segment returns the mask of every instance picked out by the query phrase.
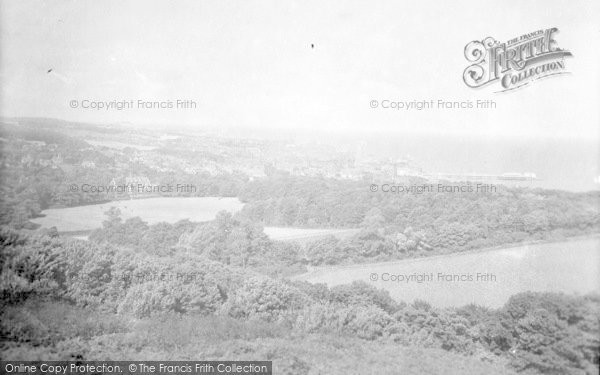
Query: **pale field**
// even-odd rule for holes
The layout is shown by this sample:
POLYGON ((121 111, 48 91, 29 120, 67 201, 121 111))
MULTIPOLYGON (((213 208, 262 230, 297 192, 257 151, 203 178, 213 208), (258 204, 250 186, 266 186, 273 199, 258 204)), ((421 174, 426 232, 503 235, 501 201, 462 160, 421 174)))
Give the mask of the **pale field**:
POLYGON ((361 280, 388 291, 392 297, 398 301, 410 302, 419 299, 440 307, 461 306, 472 303, 490 307, 500 307, 514 294, 526 291, 546 291, 583 294, 600 290, 600 238, 593 237, 561 242, 536 244, 466 253, 458 253, 426 258, 381 263, 317 268, 308 273, 293 278, 297 280, 304 280, 314 283, 325 283, 331 286, 350 283, 356 280, 361 280), (433 279, 429 281, 422 276, 420 284, 415 278, 411 281, 385 281, 381 278, 391 279, 391 275, 432 275, 433 279), (473 275, 473 281, 446 281, 438 279, 438 273, 445 275, 473 275), (477 280, 477 273, 482 274, 495 275, 495 282, 490 278, 477 280), (376 281, 371 281, 372 273, 378 277, 376 281))
POLYGON ((59 232, 78 232, 89 231, 102 227, 102 222, 106 219, 105 212, 112 207, 118 208, 121 212, 121 217, 125 220, 132 217, 138 216, 150 224, 161 222, 173 223, 185 219, 196 222, 208 221, 213 219, 219 211, 238 212, 244 205, 236 198, 196 197, 177 198, 167 197, 161 198, 138 199, 115 201, 101 204, 55 209, 48 209, 41 213, 46 216, 30 220, 46 228, 55 226, 59 232))
MULTIPOLYGON (((150 224, 161 222, 173 223, 185 219, 195 222, 200 222, 212 220, 218 212, 223 210, 234 213, 240 210, 244 205, 236 198, 218 198, 214 197, 180 198, 167 197, 116 201, 101 204, 64 208, 43 210, 43 217, 33 219, 32 222, 39 224, 45 228, 56 227, 59 232, 88 232, 101 226, 106 217, 105 212, 114 207, 120 209, 123 220, 137 216, 150 224)), ((354 234, 356 229, 314 229, 279 227, 265 227, 263 232, 273 240, 304 242, 317 239, 329 235, 333 235, 340 238, 354 234)), ((81 239, 88 239, 85 234, 73 237, 81 239)))

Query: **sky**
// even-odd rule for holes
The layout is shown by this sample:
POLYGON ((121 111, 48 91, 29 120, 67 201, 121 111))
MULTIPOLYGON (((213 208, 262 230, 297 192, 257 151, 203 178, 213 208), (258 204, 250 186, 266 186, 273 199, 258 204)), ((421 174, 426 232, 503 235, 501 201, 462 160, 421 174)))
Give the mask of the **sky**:
POLYGON ((346 133, 401 132, 497 137, 533 137, 599 139, 600 128, 600 1, 435 1, 224 1, 58 1, 0 0, 0 115, 11 117, 48 117, 74 121, 198 127, 233 127, 313 131, 324 130, 346 133), (565 61, 569 74, 543 79, 519 90, 497 94, 493 88, 471 89, 462 80, 463 71, 469 64, 464 56, 465 44, 491 36, 503 42, 529 32, 553 27, 561 31, 555 36, 559 46, 572 52, 573 56, 565 61), (483 110, 403 111, 370 107, 371 101, 442 100, 446 101, 495 100, 497 109, 483 110), (170 101, 195 100, 196 109, 156 109, 100 110, 80 108, 82 101, 170 101), (69 106, 74 99, 79 107, 69 106))

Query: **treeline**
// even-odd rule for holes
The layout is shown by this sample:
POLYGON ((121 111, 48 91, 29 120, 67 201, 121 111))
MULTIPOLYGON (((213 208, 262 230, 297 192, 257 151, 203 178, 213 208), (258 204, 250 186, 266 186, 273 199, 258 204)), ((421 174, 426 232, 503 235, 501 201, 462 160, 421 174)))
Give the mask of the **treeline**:
MULTIPOLYGON (((492 310, 476 306, 440 309, 418 301, 409 305, 393 301, 388 293, 361 282, 329 288, 324 285, 295 282, 263 276, 250 269, 222 263, 190 251, 163 256, 110 245, 62 238, 54 233, 46 231, 27 234, 4 227, 0 230, 0 265, 1 269, 0 290, 3 306, 0 327, 2 357, 20 359, 117 359, 127 356, 138 358, 141 352, 148 357, 191 358, 203 352, 211 357, 257 357, 271 359, 286 373, 308 373, 313 366, 323 366, 312 357, 318 354, 301 347, 292 352, 265 353, 265 347, 290 347, 292 342, 308 345, 313 341, 330 341, 337 337, 344 338, 346 350, 361 350, 372 345, 386 352, 406 353, 407 348, 432 349, 431 353, 467 356, 488 361, 489 366, 482 362, 462 369, 462 373, 500 372, 497 367, 505 364, 522 373, 590 374, 598 371, 600 296, 574 297, 550 293, 525 293, 513 296, 502 309, 492 310), (221 350, 231 344, 240 350, 237 354, 221 350), (197 332, 210 326, 209 341, 197 332)), ((449 360, 446 355, 439 355, 437 359, 442 362, 449 360)), ((416 373, 423 369, 413 368, 408 373, 416 373)))
MULTIPOLYGON (((211 222, 195 223, 184 220, 173 224, 161 223, 149 225, 138 217, 121 220, 119 209, 111 208, 108 212, 102 227, 91 233, 90 240, 99 243, 106 243, 162 256, 176 254, 182 252, 191 252, 209 259, 233 266, 252 269, 271 276, 295 274, 305 272, 307 264, 314 266, 363 263, 431 256, 462 250, 479 246, 503 243, 498 240, 494 242, 452 242, 458 232, 444 234, 451 245, 433 245, 425 230, 416 231, 410 226, 404 228, 386 224, 375 209, 371 209, 364 220, 363 227, 356 233, 339 238, 332 234, 302 243, 291 241, 274 241, 266 236, 261 225, 248 218, 244 212, 233 215, 227 212, 220 212, 211 222)), ((558 235, 556 232, 548 232, 541 236, 529 236, 524 238, 547 238, 558 235)), ((503 241, 516 240, 514 236, 503 241)))
POLYGON ((89 239, 101 244, 105 243, 162 256, 186 252, 191 252, 209 259, 233 266, 252 269, 271 276, 285 275, 306 272, 306 265, 329 265, 345 263, 355 263, 423 256, 438 253, 426 244, 423 234, 416 232, 409 227, 402 232, 392 232, 386 233, 380 229, 367 227, 343 239, 330 235, 301 244, 293 241, 275 241, 266 236, 261 225, 251 221, 242 214, 233 214, 223 211, 218 213, 213 221, 202 223, 195 223, 185 220, 172 224, 162 222, 157 224, 149 225, 138 217, 130 218, 124 221, 120 218, 120 211, 114 207, 106 212, 107 219, 103 222, 103 226, 90 234, 89 239))
POLYGON ((189 253, 227 265, 244 269, 249 268, 259 272, 273 276, 305 272, 304 266, 306 262, 301 248, 298 244, 291 242, 272 241, 264 234, 262 226, 253 223, 225 211, 219 212, 213 221, 202 223, 195 223, 185 220, 172 224, 163 222, 151 225, 136 217, 123 221, 120 216, 120 211, 114 207, 106 212, 107 219, 103 223, 103 227, 90 233, 89 240, 101 244, 108 244, 160 256, 172 256, 189 253))
MULTIPOLYGON (((249 220, 267 225, 283 226, 360 228, 376 233, 390 243, 399 242, 395 251, 431 249, 441 252, 479 248, 521 241, 563 237, 600 231, 600 192, 578 193, 538 189, 510 188, 498 185, 498 192, 485 194, 471 193, 449 193, 395 194, 370 191, 368 182, 341 181, 316 178, 298 178, 286 176, 277 177, 249 182, 241 193, 240 198, 247 203, 242 212, 249 220), (418 239, 422 246, 410 246, 418 239)), ((415 179, 406 184, 425 184, 423 180, 415 179)), ((383 253, 393 251, 389 245, 383 245, 383 253)))
MULTIPOLYGON (((577 224, 548 228, 542 231, 523 232, 513 231, 509 225, 505 228, 487 226, 484 216, 472 223, 451 222, 444 224, 443 217, 452 218, 459 209, 451 205, 438 211, 437 227, 432 228, 415 217, 409 222, 391 222, 383 213, 387 210, 371 207, 364 215, 355 234, 341 238, 331 235, 303 243, 273 241, 266 237, 260 219, 252 213, 256 203, 248 203, 242 211, 234 215, 223 212, 218 214, 215 220, 205 223, 182 222, 174 224, 161 223, 149 226, 137 217, 123 222, 114 211, 102 228, 94 232, 90 238, 94 241, 105 242, 158 253, 174 253, 181 250, 191 250, 217 261, 242 267, 250 267, 272 275, 302 272, 307 264, 312 266, 372 262, 429 256, 529 240, 558 239, 573 235, 598 232, 599 227, 595 224, 596 214, 585 205, 590 202, 583 200, 575 203, 579 204, 577 212, 564 210, 565 215, 571 215, 577 224)), ((522 198, 521 205, 527 205, 527 198, 522 198)), ((481 209, 480 215, 489 211, 481 209)))

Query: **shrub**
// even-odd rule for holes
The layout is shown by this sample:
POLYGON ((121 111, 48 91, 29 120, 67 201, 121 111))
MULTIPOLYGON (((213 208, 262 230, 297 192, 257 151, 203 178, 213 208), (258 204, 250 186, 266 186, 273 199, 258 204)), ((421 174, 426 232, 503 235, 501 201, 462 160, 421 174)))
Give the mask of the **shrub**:
POLYGON ((354 281, 350 284, 346 284, 332 287, 330 293, 330 300, 335 303, 342 303, 349 306, 375 306, 391 314, 397 311, 402 306, 391 298, 388 291, 375 288, 374 286, 370 285, 363 281, 354 281))
POLYGON ((217 285, 204 279, 195 279, 191 280, 184 278, 178 278, 177 277, 166 280, 149 281, 131 286, 128 291, 123 301, 118 305, 118 312, 124 314, 130 313, 137 317, 142 317, 149 316, 155 313, 167 311, 182 313, 195 313, 208 314, 214 312, 224 302, 219 292, 217 285))
POLYGON ((261 278, 253 277, 244 281, 242 287, 233 294, 224 306, 224 312, 232 317, 248 319, 249 318, 257 318, 269 321, 276 321, 288 314, 297 311, 309 299, 297 289, 280 281, 267 278, 261 278))

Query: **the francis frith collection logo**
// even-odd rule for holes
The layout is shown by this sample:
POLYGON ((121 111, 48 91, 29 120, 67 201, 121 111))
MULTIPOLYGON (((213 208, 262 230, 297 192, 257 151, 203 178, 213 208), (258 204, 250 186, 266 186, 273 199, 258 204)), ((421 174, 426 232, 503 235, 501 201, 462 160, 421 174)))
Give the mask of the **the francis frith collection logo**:
POLYGON ((490 36, 480 41, 473 41, 467 44, 464 51, 465 58, 471 63, 464 71, 463 78, 466 85, 473 88, 478 88, 491 84, 498 83, 501 87, 495 92, 507 91, 522 87, 542 78, 568 73, 565 63, 565 58, 572 56, 570 51, 558 47, 555 37, 558 32, 558 28, 551 28, 538 30, 501 43, 490 36))

